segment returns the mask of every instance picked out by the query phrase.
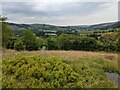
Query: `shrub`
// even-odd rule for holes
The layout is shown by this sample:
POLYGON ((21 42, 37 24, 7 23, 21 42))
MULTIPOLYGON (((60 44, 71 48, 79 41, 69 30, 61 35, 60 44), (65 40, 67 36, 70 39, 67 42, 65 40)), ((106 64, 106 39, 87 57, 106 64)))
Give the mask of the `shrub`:
POLYGON ((58 49, 58 44, 59 40, 58 42, 57 37, 49 37, 48 39, 47 37, 48 47, 49 50, 54 50, 58 49))
POLYGON ((20 50, 24 50, 25 49, 25 45, 24 45, 22 40, 21 39, 17 39, 14 44, 14 49, 20 51, 20 50))
POLYGON ((36 41, 36 36, 35 35, 31 30, 27 29, 23 31, 21 35, 22 41, 23 41, 25 46, 26 46, 26 50, 30 51, 33 50, 37 50, 38 49, 36 41))
POLYGON ((21 55, 15 58, 7 58, 3 60, 3 88, 13 88, 11 87, 18 88, 52 88, 62 88, 64 87, 69 88, 82 87, 82 77, 80 78, 79 74, 78 74, 75 72, 73 70, 69 65, 64 63, 63 61, 58 58, 52 57, 47 58, 37 55, 29 56, 25 56, 21 55))
POLYGON ((38 48, 39 51, 42 47, 43 46, 47 46, 47 40, 44 39, 40 37, 36 37, 36 45, 38 48))

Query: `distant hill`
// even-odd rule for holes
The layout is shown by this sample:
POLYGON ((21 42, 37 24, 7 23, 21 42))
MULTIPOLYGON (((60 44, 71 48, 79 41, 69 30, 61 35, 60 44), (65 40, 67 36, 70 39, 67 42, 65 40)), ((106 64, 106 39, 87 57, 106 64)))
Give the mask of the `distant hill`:
POLYGON ((16 33, 14 34, 19 34, 22 30, 26 29, 30 29, 34 32, 36 33, 43 30, 54 30, 58 31, 59 30, 64 31, 69 30, 67 31, 71 30, 75 30, 79 31, 84 30, 100 30, 111 29, 120 28, 120 21, 118 22, 116 22, 104 23, 92 25, 85 25, 71 26, 59 26, 44 24, 20 24, 12 23, 8 23, 10 28, 16 33))
POLYGON ((120 21, 118 22, 106 23, 98 24, 89 26, 88 28, 90 29, 94 29, 92 30, 97 29, 111 29, 112 27, 112 29, 116 28, 120 28, 120 21))

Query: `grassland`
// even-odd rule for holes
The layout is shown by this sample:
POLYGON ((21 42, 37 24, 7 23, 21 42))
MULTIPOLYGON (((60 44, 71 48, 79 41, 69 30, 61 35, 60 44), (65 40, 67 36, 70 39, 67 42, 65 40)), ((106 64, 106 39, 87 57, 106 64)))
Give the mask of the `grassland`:
POLYGON ((42 55, 47 57, 51 56, 55 56, 61 58, 65 60, 71 60, 69 61, 73 60, 71 61, 76 60, 77 60, 81 58, 97 58, 95 59, 99 58, 98 59, 100 58, 104 60, 108 61, 115 64, 116 65, 118 65, 118 54, 116 53, 112 53, 100 52, 96 52, 86 51, 88 52, 84 51, 70 51, 56 50, 52 50, 46 51, 48 50, 42 51, 23 51, 17 52, 19 51, 11 50, 3 49, 3 55, 1 56, 6 57, 14 57, 20 54, 29 55, 37 54, 42 55))
POLYGON ((39 51, 23 51, 19 52, 14 50, 9 50, 3 49, 3 60, 7 60, 7 58, 14 58, 20 55, 30 56, 35 54, 43 56, 48 58, 49 57, 53 56, 59 58, 65 63, 69 65, 73 70, 84 78, 84 80, 82 82, 82 87, 85 88, 116 88, 117 86, 118 85, 113 82, 107 77, 105 73, 107 72, 120 73, 118 70, 118 54, 116 53, 97 52, 75 51, 57 51, 39 51))

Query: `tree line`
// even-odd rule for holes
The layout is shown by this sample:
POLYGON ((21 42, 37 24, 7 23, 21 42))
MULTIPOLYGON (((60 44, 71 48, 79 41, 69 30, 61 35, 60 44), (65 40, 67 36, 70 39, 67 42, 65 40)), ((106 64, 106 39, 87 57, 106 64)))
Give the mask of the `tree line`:
POLYGON ((45 45, 47 50, 75 50, 92 51, 118 51, 118 33, 119 29, 118 29, 114 32, 103 33, 101 36, 96 36, 98 37, 76 34, 62 34, 58 36, 41 37, 38 36, 29 29, 27 29, 23 30, 21 34, 18 36, 16 36, 8 26, 6 22, 4 21, 7 19, 2 19, 2 45, 3 47, 8 49, 23 50, 41 50, 41 48, 45 45))

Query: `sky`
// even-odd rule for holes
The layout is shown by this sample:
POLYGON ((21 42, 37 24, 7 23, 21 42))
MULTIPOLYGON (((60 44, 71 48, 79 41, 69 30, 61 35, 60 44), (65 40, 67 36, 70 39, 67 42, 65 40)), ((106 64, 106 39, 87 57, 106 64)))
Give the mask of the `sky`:
POLYGON ((89 25, 101 23, 118 21, 118 4, 117 0, 104 0, 100 2, 97 0, 76 0, 55 0, 29 0, 25 2, 25 0, 24 1, 16 0, 4 0, 0 5, 1 8, 2 6, 2 10, 0 10, 0 13, 4 16, 8 17, 8 21, 11 22, 18 23, 33 24, 37 23, 42 24, 47 24, 63 26, 74 25, 89 25))

